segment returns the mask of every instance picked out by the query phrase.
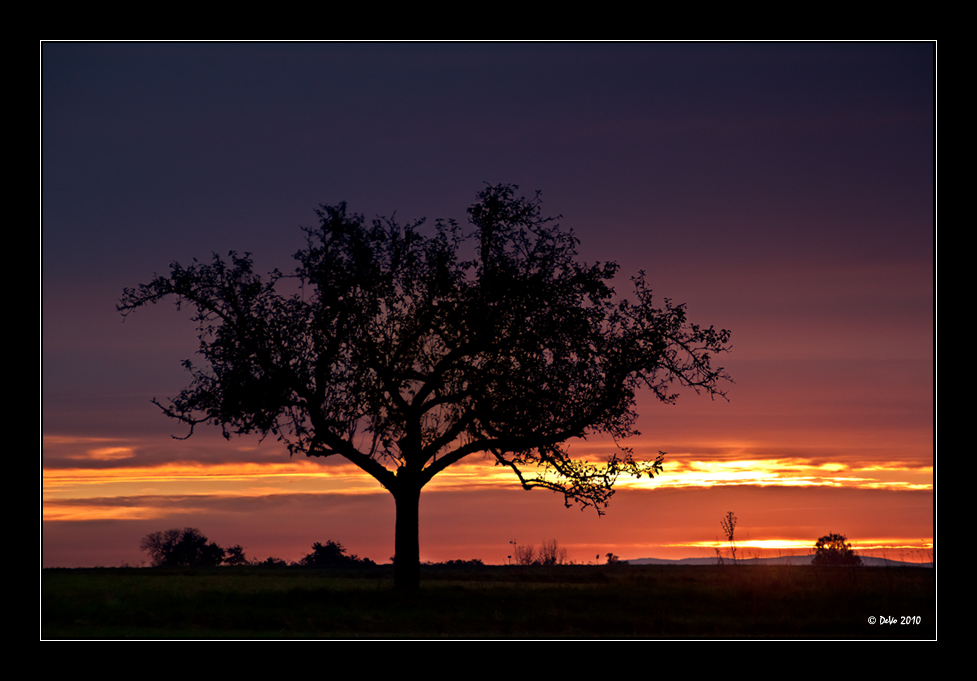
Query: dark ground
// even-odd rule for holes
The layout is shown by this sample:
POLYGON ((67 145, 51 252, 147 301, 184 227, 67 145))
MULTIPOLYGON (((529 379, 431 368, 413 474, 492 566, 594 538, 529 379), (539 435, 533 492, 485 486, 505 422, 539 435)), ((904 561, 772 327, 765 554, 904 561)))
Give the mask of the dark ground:
POLYGON ((422 589, 416 594, 394 594, 391 567, 340 569, 232 567, 204 569, 117 568, 43 570, 41 594, 43 639, 297 638, 503 638, 507 639, 768 638, 935 639, 935 570, 924 568, 818 568, 802 566, 610 566, 507 567, 487 566, 474 568, 422 567, 422 589))

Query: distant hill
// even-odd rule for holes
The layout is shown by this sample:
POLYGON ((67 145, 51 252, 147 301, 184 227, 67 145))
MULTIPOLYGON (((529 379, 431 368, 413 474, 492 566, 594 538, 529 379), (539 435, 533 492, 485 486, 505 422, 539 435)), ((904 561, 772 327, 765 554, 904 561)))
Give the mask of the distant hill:
MULTIPOLYGON (((782 556, 770 558, 759 558, 739 559, 734 562, 738 565, 810 565, 814 554, 809 555, 787 556, 782 556)), ((620 561, 634 565, 684 565, 688 566, 705 565, 714 565, 719 562, 715 556, 705 558, 688 558, 676 560, 651 558, 643 558, 620 561)), ((867 556, 860 556, 864 565, 872 567, 886 566, 891 567, 933 567, 933 562, 923 563, 910 562, 867 556)), ((728 565, 734 564, 728 559, 724 559, 724 563, 728 565)))

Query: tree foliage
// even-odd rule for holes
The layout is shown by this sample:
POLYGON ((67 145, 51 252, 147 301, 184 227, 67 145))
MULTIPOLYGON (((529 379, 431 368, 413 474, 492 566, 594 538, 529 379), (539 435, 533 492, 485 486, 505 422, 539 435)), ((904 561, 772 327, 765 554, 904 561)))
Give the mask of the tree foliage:
POLYGON ((248 560, 245 555, 244 548, 240 545, 233 545, 225 549, 225 556, 223 562, 226 565, 248 565, 248 560))
POLYGON ((451 560, 435 563, 435 565, 444 567, 461 569, 468 568, 480 568, 485 566, 481 559, 451 559, 451 560))
POLYGON ((858 566, 862 565, 861 559, 853 550, 845 535, 836 534, 832 533, 819 538, 815 545, 816 552, 812 561, 812 565, 825 566, 858 566))
POLYGON ((199 567, 220 565, 225 559, 225 551, 218 544, 210 542, 198 529, 188 527, 181 530, 176 528, 165 531, 155 532, 145 536, 140 543, 141 550, 148 552, 154 566, 167 567, 199 567))
POLYGON ((345 457, 393 493, 397 506, 396 556, 398 583, 408 588, 417 580, 417 506, 421 490, 433 477, 468 456, 483 455, 512 470, 525 489, 542 487, 562 494, 565 502, 603 509, 620 474, 652 477, 662 470, 663 454, 644 461, 622 443, 636 432, 635 393, 645 387, 663 402, 674 403, 680 385, 719 396, 726 372, 711 365, 712 356, 727 349, 729 332, 688 323, 685 307, 666 299, 657 307, 642 272, 633 278, 634 298, 619 298, 611 284, 619 268, 613 263, 578 263, 576 237, 542 214, 539 198, 516 197, 513 185, 485 188, 468 211, 472 231, 466 234, 454 221, 437 221, 432 230, 423 230, 423 220, 401 226, 392 219, 368 222, 341 204, 318 209, 319 226, 306 229, 306 246, 296 253, 297 268, 288 276, 275 269, 264 279, 254 272, 249 253, 182 266, 173 262, 169 274, 125 292, 119 307, 123 314, 170 297, 193 307, 203 363, 183 362, 192 377, 188 387, 167 403, 156 402, 166 414, 193 427, 204 422, 220 427, 225 435, 255 433, 279 437, 293 454, 345 457), (570 456, 567 442, 592 435, 606 435, 620 443, 618 452, 599 465, 570 456))
POLYGON ((313 544, 312 551, 300 561, 300 565, 311 567, 345 567, 375 565, 371 559, 361 559, 356 555, 347 555, 345 548, 340 543, 330 540, 323 544, 317 542, 313 544))

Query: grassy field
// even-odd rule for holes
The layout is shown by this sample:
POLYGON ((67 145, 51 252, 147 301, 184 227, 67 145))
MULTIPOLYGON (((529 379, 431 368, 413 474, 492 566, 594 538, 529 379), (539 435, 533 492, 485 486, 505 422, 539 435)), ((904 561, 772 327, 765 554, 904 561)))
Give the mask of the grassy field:
POLYGON ((421 592, 407 595, 393 593, 390 567, 355 570, 251 567, 184 570, 149 568, 48 569, 42 572, 42 639, 304 638, 534 638, 775 638, 935 639, 935 570, 923 568, 821 568, 794 566, 621 566, 487 567, 472 569, 423 567, 421 592))

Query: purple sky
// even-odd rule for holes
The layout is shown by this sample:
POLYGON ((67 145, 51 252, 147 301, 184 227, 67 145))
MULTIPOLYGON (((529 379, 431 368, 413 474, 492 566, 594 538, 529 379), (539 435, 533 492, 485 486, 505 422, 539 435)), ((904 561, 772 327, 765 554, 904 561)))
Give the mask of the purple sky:
MULTIPOLYGON (((376 215, 460 219, 484 183, 516 183, 527 193, 541 189, 544 207, 577 233, 583 260, 618 260, 624 277, 643 269, 656 293, 687 304, 692 321, 731 329, 733 352, 722 360, 734 378, 729 404, 686 395, 675 408, 643 402, 641 428, 649 451, 674 451, 673 462, 796 458, 813 463, 840 462, 868 471, 871 462, 896 462, 912 471, 934 465, 935 47, 932 43, 512 44, 231 44, 47 43, 42 45, 42 419, 44 471, 93 470, 191 460, 206 463, 240 460, 240 452, 209 435, 178 443, 179 425, 164 418, 148 400, 178 393, 186 379, 180 365, 197 347, 191 323, 168 305, 141 311, 123 323, 115 308, 123 288, 147 281, 174 260, 207 259, 212 252, 253 252, 258 270, 287 269, 318 204, 347 201, 353 211, 376 215), (122 461, 85 455, 95 441, 121 442, 137 454, 122 461)), ((286 496, 263 501, 200 494, 195 513, 43 522, 45 565, 138 562, 138 539, 147 532, 191 523, 222 544, 243 543, 261 558, 274 550, 293 560, 314 541, 336 539, 358 551, 380 561, 392 554, 393 503, 380 495, 355 497, 362 508, 327 528, 278 543, 247 526, 286 496)), ((481 538, 445 519, 500 506, 482 493, 431 492, 430 517, 422 517, 422 554, 463 558, 460 545, 493 546, 514 527, 511 518, 481 538)), ((751 482, 740 489, 669 491, 669 512, 708 509, 690 542, 704 532, 714 535, 735 491, 755 528, 769 528, 785 506, 766 507, 759 500, 776 496, 751 482)), ((833 508, 883 519, 911 506, 919 526, 932 532, 933 490, 859 487, 833 508)), ((564 510, 559 498, 536 491, 513 503, 546 510, 527 512, 517 533, 527 541, 582 535, 595 520, 564 510)), ((621 494, 628 509, 661 508, 664 491, 621 494)), ((798 500, 827 498, 825 488, 776 488, 798 500)), ((287 462, 287 453, 266 440, 255 460, 287 462)), ((797 533, 856 532, 808 520, 797 533)), ((314 512, 328 515, 345 496, 325 495, 314 512)), ((879 520, 873 536, 897 538, 901 529, 879 520)), ((661 545, 684 525, 675 519, 663 524, 661 545)), ((619 531, 597 525, 585 546, 619 531)), ((136 502, 118 497, 99 497, 106 506, 136 502)), ((485 561, 501 560, 483 547, 485 561)))

